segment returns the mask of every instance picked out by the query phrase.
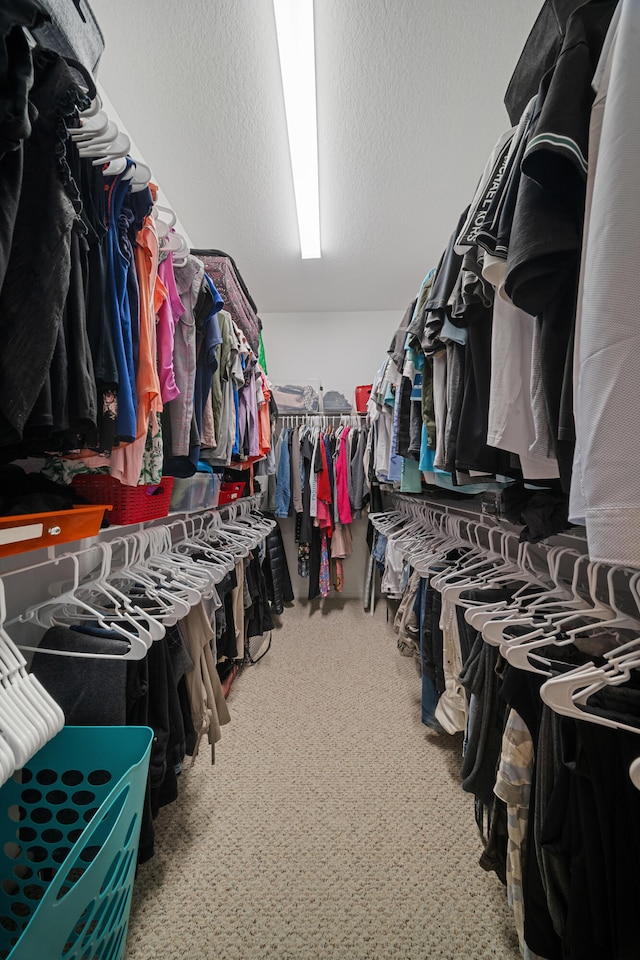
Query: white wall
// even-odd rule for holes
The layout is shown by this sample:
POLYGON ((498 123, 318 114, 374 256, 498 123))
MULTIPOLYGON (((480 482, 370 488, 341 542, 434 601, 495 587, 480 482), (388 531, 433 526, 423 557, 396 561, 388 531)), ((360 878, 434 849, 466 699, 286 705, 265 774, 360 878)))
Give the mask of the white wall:
MULTIPOLYGON (((280 385, 319 379, 324 391, 337 390, 353 403, 355 386, 371 383, 386 354, 389 345, 406 309, 406 305, 395 311, 355 312, 330 313, 324 312, 302 313, 261 313, 269 377, 272 382, 280 385)), ((408 291, 407 304, 412 296, 408 291)))
MULTIPOLYGON (((102 85, 98 81, 97 88, 102 104, 102 108, 106 113, 109 119, 117 125, 121 133, 127 136, 131 142, 129 154, 133 159, 149 165, 135 141, 102 85)), ((158 205, 174 210, 176 217, 175 230, 183 236, 190 247, 194 246, 179 216, 179 211, 175 209, 173 205, 162 189, 162 185, 157 183, 153 170, 151 168, 151 179, 158 186, 157 201, 158 205)))

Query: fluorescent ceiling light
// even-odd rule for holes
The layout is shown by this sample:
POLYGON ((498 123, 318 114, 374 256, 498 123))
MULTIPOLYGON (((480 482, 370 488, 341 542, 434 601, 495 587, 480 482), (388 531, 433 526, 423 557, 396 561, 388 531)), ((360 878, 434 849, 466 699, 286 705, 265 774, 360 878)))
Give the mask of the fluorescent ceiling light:
POLYGON ((302 258, 308 259, 321 257, 320 239, 317 129, 313 0, 273 0, 277 34, 295 196, 302 258))

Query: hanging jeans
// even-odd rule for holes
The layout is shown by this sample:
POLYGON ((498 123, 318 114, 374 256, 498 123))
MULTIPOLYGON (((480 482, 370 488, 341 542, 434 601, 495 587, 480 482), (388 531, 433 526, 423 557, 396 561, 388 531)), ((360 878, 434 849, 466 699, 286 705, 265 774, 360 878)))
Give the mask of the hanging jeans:
POLYGON ((285 430, 282 440, 280 458, 277 469, 276 492, 276 501, 275 516, 284 518, 288 516, 290 507, 291 497, 291 473, 289 443, 289 431, 285 430))

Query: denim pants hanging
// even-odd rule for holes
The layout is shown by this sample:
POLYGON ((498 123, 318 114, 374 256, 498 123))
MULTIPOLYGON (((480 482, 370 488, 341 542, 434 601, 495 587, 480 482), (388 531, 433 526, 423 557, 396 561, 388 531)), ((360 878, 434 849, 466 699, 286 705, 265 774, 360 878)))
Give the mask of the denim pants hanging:
POLYGON ((281 447, 280 458, 277 471, 276 490, 276 501, 275 516, 284 518, 289 515, 291 496, 291 479, 290 462, 289 439, 289 430, 285 430, 283 434, 281 447))

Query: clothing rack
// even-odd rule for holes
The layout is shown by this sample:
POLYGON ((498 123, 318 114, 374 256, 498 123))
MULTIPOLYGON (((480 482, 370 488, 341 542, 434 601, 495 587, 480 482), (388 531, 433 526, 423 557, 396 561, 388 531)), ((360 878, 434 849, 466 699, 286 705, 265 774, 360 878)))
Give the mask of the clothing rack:
MULTIPOLYGON (((583 564, 583 569, 578 584, 583 589, 587 590, 586 565, 589 559, 586 536, 583 528, 576 528, 576 533, 569 531, 555 535, 539 543, 520 543, 518 527, 499 517, 483 513, 479 504, 441 501, 420 496, 394 493, 391 498, 395 509, 426 519, 435 512, 463 522, 455 527, 468 539, 472 533, 477 536, 479 526, 489 549, 491 544, 489 530, 506 535, 505 543, 513 560, 518 561, 519 549, 524 548, 530 561, 543 570, 549 550, 556 548, 565 548, 567 552, 560 572, 563 580, 571 582, 576 564, 583 564)), ((600 563, 598 567, 597 588, 599 595, 606 599, 608 588, 608 577, 614 583, 620 607, 630 613, 636 610, 635 600, 628 591, 628 584, 637 571, 626 566, 600 563)))
MULTIPOLYGON (((598 602, 610 604, 614 611, 640 621, 639 596, 637 586, 639 575, 637 569, 621 565, 590 561, 584 537, 557 535, 539 543, 519 542, 518 528, 498 519, 458 505, 425 500, 398 494, 393 497, 395 510, 424 526, 425 531, 432 530, 437 522, 441 532, 449 534, 452 540, 463 539, 489 552, 501 553, 503 558, 532 571, 549 571, 549 553, 554 549, 561 558, 556 569, 558 579, 568 586, 571 584, 587 597, 591 593, 598 602)), ((380 528, 376 515, 372 515, 372 522, 376 530, 380 528)), ((640 767, 639 763, 637 784, 640 790, 640 767)))
POLYGON ((200 511, 171 513, 164 517, 125 526, 114 525, 101 530, 96 537, 73 543, 67 543, 35 553, 20 554, 6 559, 0 567, 0 582, 10 578, 11 588, 6 599, 9 617, 13 617, 37 598, 48 596, 56 576, 53 571, 59 567, 66 568, 74 557, 80 558, 80 569, 83 577, 98 566, 101 555, 101 544, 108 545, 143 532, 159 528, 167 528, 173 544, 178 544, 193 527, 193 522, 212 517, 223 523, 246 517, 259 508, 261 495, 254 495, 217 507, 204 508, 200 511))
MULTIPOLYGON (((575 545, 519 542, 516 529, 506 530, 497 520, 449 505, 396 496, 393 512, 371 514, 371 522, 378 533, 395 535, 393 528, 399 520, 400 551, 406 563, 413 567, 413 557, 418 556, 416 571, 425 576, 423 562, 419 556, 432 536, 443 545, 448 541, 452 544, 468 543, 477 551, 484 552, 513 573, 517 569, 524 574, 558 587, 569 588, 575 600, 567 604, 567 612, 574 609, 576 597, 590 598, 592 605, 593 621, 588 606, 579 607, 589 623, 612 629, 619 627, 635 633, 635 637, 603 656, 620 670, 612 679, 603 671, 601 689, 608 683, 615 686, 629 679, 631 672, 640 669, 640 574, 637 569, 590 560, 587 552, 576 550, 575 545), (402 516, 407 518, 406 528, 402 516)), ((629 726, 615 719, 598 719, 563 703, 551 694, 546 696, 544 687, 541 692, 543 700, 559 713, 640 734, 640 726, 629 726)), ((550 635, 532 625, 533 631, 518 642, 531 639, 537 647, 541 635, 543 644, 550 635)), ((632 764, 629 772, 634 785, 640 790, 640 756, 632 764)), ((486 620, 481 628, 485 642, 499 646, 509 662, 514 662, 497 639, 486 637, 486 620)), ((600 673, 592 663, 585 663, 594 670, 593 678, 600 679, 600 673)), ((570 640, 572 633, 570 626, 573 616, 566 620, 570 640)), ((516 665, 530 669, 522 659, 516 665)), ((580 678, 582 668, 576 668, 576 676, 580 678)), ((576 612, 575 617, 579 622, 581 614, 576 612)))
POLYGON ((359 413, 343 414, 327 414, 319 412, 315 413, 293 414, 284 414, 279 417, 283 428, 305 425, 318 427, 322 429, 326 429, 337 426, 347 426, 357 429, 361 427, 366 418, 366 414, 359 413))
MULTIPOLYGON (((460 516, 481 521, 486 525, 494 525, 510 533, 518 534, 520 528, 498 515, 483 512, 481 504, 476 500, 470 499, 468 504, 463 501, 449 501, 445 499, 437 499, 426 495, 395 493, 391 494, 392 503, 401 510, 400 503, 413 504, 416 509, 424 508, 441 511, 452 516, 460 516)), ((576 526, 565 532, 553 536, 544 541, 542 545, 551 546, 570 546, 587 553, 587 542, 584 528, 576 526)))
MULTIPOLYGON (((64 725, 68 709, 75 709, 79 702, 71 692, 65 706, 53 674, 47 674, 53 689, 27 666, 25 654, 82 659, 74 669, 75 678, 88 661, 142 661, 150 657, 156 670, 159 656, 155 641, 162 640, 178 621, 201 614, 192 613, 214 597, 216 588, 230 572, 241 570, 240 595, 247 566, 243 562, 273 530, 276 522, 252 511, 258 498, 254 497, 215 509, 167 517, 162 524, 117 526, 109 529, 110 537, 94 536, 61 553, 4 571, 0 576, 0 651, 2 655, 3 698, 0 710, 5 718, 8 707, 13 711, 13 724, 0 739, 0 783, 4 783, 16 769, 23 767, 64 725), (97 640, 84 648, 41 644, 49 629, 84 621, 108 634, 111 640, 127 641, 128 649, 98 649, 97 640), (40 619, 39 612, 57 604, 55 615, 40 619), (20 692, 28 689, 33 696, 19 698, 20 692)), ((241 620, 242 646, 234 645, 234 659, 256 661, 247 643, 256 633, 244 635, 244 619, 241 620)), ((209 656, 207 669, 212 685, 217 680, 220 691, 218 723, 228 722, 215 662, 209 656)), ((118 690, 125 697, 122 670, 115 679, 118 690)), ((106 666, 105 683, 115 677, 106 666)), ((106 713, 123 718, 123 713, 106 713)), ((199 691, 193 685, 192 697, 199 691)))
MULTIPOLYGON (((631 940, 625 928, 628 905, 622 912, 608 896, 628 862, 637 864, 638 849, 624 832, 599 832, 599 824, 637 821, 640 811, 640 707, 637 694, 640 665, 640 571, 592 560, 578 537, 568 544, 521 542, 517 530, 469 505, 396 495, 391 509, 369 515, 379 537, 373 544, 372 559, 384 559, 387 594, 401 601, 393 618, 400 652, 420 663, 422 723, 439 734, 465 735, 460 775, 463 789, 475 797, 476 820, 486 846, 481 865, 498 873, 504 867, 520 940, 539 956, 560 956, 544 944, 564 946, 587 919, 573 912, 573 904, 585 903, 587 882, 606 859, 608 871, 597 878, 597 903, 614 905, 601 911, 612 932, 607 937, 631 940), (544 881, 555 868, 564 877, 561 897, 544 881), (508 823, 509 849, 500 838, 501 824, 508 823), (521 825, 521 840, 512 843, 516 821, 521 825), (571 846, 553 842, 570 834, 571 846), (580 815, 595 808, 594 819, 580 815)), ((606 947, 596 949, 599 956, 635 955, 606 947)), ((581 956, 595 956, 588 944, 581 956)))
POLYGON ((332 587, 340 594, 344 588, 343 561, 353 553, 352 522, 359 519, 366 502, 366 472, 364 466, 368 433, 366 423, 356 414, 287 414, 282 417, 276 449, 276 477, 273 514, 281 520, 296 514, 296 529, 290 533, 295 539, 300 581, 308 581, 307 595, 310 600, 328 597, 332 587))
POLYGON ((58 545, 44 548, 40 551, 18 554, 0 559, 0 575, 19 573, 47 562, 55 561, 58 557, 83 548, 89 543, 95 544, 108 541, 141 530, 170 525, 193 516, 198 516, 209 513, 219 513, 222 519, 234 520, 240 516, 245 516, 253 510, 260 507, 263 494, 257 493, 233 502, 215 507, 205 507, 197 511, 183 511, 171 512, 166 516, 123 526, 114 525, 101 529, 94 539, 71 542, 65 542, 58 545))
MULTIPOLYGON (((465 530, 469 531, 480 523, 487 531, 493 529, 509 534, 512 559, 517 560, 519 528, 500 517, 482 512, 482 506, 476 501, 465 502, 431 498, 427 495, 393 493, 389 496, 394 509, 410 513, 417 517, 421 515, 426 519, 431 511, 468 522, 465 530)), ((558 534, 539 544, 527 544, 530 557, 537 557, 541 565, 549 549, 555 547, 564 547, 575 552, 574 555, 586 555, 587 551, 586 537, 582 528, 577 528, 578 533, 569 532, 558 534)), ((367 573, 367 585, 371 592, 371 599, 368 608, 372 617, 375 613, 376 595, 375 590, 376 580, 374 567, 367 573)), ((632 573, 631 569, 619 568, 622 572, 622 583, 628 583, 632 573)), ((571 580, 572 568, 568 565, 562 569, 568 580, 571 580)), ((606 581, 606 570, 603 566, 602 581, 606 581)))

